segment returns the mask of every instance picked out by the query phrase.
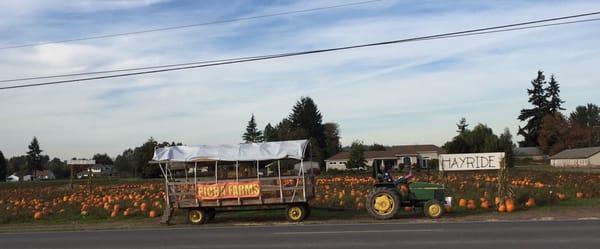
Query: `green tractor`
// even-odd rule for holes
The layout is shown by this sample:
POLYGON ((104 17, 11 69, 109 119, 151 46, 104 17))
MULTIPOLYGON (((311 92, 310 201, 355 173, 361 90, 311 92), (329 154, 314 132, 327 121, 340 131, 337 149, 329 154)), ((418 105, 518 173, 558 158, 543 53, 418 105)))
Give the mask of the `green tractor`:
POLYGON ((451 198, 445 196, 445 188, 443 185, 424 182, 411 182, 410 179, 412 177, 411 172, 407 175, 394 180, 386 170, 376 166, 373 166, 373 176, 377 181, 367 199, 366 207, 370 215, 377 219, 390 219, 396 216, 399 211, 405 207, 415 207, 422 208, 425 215, 431 218, 438 218, 442 216, 444 212, 444 205, 451 205, 451 198))

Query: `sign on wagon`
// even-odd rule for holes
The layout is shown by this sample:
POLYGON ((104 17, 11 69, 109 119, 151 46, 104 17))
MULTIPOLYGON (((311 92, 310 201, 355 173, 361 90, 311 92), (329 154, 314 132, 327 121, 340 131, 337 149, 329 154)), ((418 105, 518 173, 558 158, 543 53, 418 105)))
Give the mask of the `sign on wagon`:
POLYGON ((478 153, 456 154, 440 154, 439 159, 439 171, 455 171, 478 170, 495 170, 500 169, 501 164, 504 158, 505 154, 504 152, 499 152, 495 153, 478 153))

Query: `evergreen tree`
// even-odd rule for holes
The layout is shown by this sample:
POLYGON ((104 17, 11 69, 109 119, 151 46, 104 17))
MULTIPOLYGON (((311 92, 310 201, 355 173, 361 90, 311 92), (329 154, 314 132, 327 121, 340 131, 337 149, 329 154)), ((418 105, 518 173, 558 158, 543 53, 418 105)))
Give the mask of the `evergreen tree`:
POLYGON ((103 154, 98 153, 94 155, 93 158, 95 160, 96 164, 111 165, 115 164, 114 163, 113 160, 106 154, 107 153, 103 154))
POLYGON ((521 121, 526 121, 527 123, 523 128, 519 127, 518 134, 524 137, 524 140, 520 142, 520 147, 534 146, 538 145, 537 139, 539 135, 539 127, 543 118, 548 111, 549 104, 547 97, 545 86, 546 82, 545 77, 542 71, 538 71, 537 77, 531 81, 532 88, 527 90, 529 97, 528 101, 533 107, 529 109, 522 109, 518 118, 521 121))
POLYGON ((141 146, 134 149, 134 158, 136 173, 136 177, 138 172, 140 172, 142 178, 152 178, 160 176, 161 172, 158 167, 148 167, 148 162, 153 158, 155 148, 158 146, 158 142, 151 137, 143 144, 141 146))
POLYGON ((596 104, 589 103, 585 106, 577 106, 575 110, 571 113, 569 117, 569 121, 572 127, 583 129, 584 126, 589 129, 591 134, 590 138, 590 142, 591 146, 600 146, 600 109, 596 104))
POLYGON ((331 156, 341 151, 340 136, 339 125, 336 123, 325 123, 324 126, 324 134, 326 147, 325 149, 325 153, 327 156, 331 156))
POLYGON ((294 128, 300 128, 306 130, 310 136, 318 139, 323 137, 323 133, 322 116, 316 105, 313 100, 309 97, 303 97, 293 106, 292 111, 288 118, 291 122, 294 128))
POLYGON ((0 153, 0 182, 4 182, 6 180, 7 172, 7 165, 8 163, 1 150, 0 153))
POLYGON ((575 111, 571 112, 569 118, 570 122, 575 123, 589 127, 600 126, 600 109, 596 104, 589 103, 585 106, 581 105, 576 107, 575 111))
POLYGON ((128 177, 135 176, 135 157, 134 152, 132 149, 128 149, 122 152, 122 154, 117 156, 114 162, 114 167, 121 177, 128 177))
POLYGON ((277 135, 277 131, 269 122, 265 127, 263 131, 264 142, 265 141, 267 142, 272 141, 278 141, 277 135))
POLYGON ((346 168, 351 169, 364 169, 366 166, 366 161, 364 153, 364 147, 362 142, 360 141, 354 141, 351 146, 349 158, 347 162, 346 163, 346 168))
POLYGON ((48 164, 48 169, 51 170, 57 179, 64 179, 69 178, 70 174, 70 168, 65 161, 61 161, 59 158, 53 158, 48 164))
POLYGON ((248 122, 246 129, 246 131, 243 135, 243 139, 245 143, 252 143, 261 142, 263 141, 263 137, 262 132, 258 129, 257 128, 257 123, 256 125, 254 114, 252 114, 251 118, 248 122))
POLYGON ((373 143, 370 147, 369 145, 369 150, 372 151, 386 151, 387 149, 384 145, 376 143, 373 143))
POLYGON ((506 164, 507 167, 513 167, 514 165, 514 151, 515 145, 512 140, 512 136, 509 129, 505 128, 504 132, 500 135, 499 140, 499 148, 500 150, 505 152, 506 164))
POLYGON ((560 93, 559 85, 554 76, 555 75, 551 75, 550 80, 548 83, 548 87, 545 88, 546 94, 547 103, 548 105, 546 109, 549 114, 553 114, 560 111, 561 110, 566 110, 561 105, 565 102, 561 100, 561 99, 559 95, 560 93))
POLYGON ((321 166, 324 166, 323 160, 329 155, 326 152, 326 145, 324 131, 324 127, 322 123, 322 116, 313 100, 309 97, 301 97, 293 107, 288 119, 291 125, 293 131, 293 135, 298 136, 304 136, 298 138, 309 139, 317 142, 315 143, 311 143, 314 155, 320 155, 317 157, 313 157, 314 160, 321 162, 321 166))
POLYGON ((29 146, 28 145, 29 150, 27 153, 27 170, 33 174, 34 178, 35 178, 37 169, 38 170, 42 170, 43 168, 43 156, 41 155, 42 151, 40 147, 39 143, 35 135, 32 141, 29 146))
POLYGON ((468 125, 465 117, 462 117, 459 122, 460 123, 456 124, 457 128, 457 132, 460 134, 464 133, 469 125, 468 125))

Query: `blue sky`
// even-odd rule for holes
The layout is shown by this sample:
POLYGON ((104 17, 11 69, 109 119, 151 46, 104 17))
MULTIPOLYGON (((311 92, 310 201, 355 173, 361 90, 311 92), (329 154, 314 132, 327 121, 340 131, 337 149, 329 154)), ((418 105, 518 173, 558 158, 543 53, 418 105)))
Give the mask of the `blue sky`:
MULTIPOLYGON (((498 133, 507 126, 514 135, 519 124, 516 118, 520 109, 528 106, 525 90, 538 69, 555 74, 560 84, 567 112, 590 101, 600 105, 600 21, 571 25, 488 35, 437 40, 217 67, 48 87, 18 89, 1 92, 0 150, 7 156, 24 154, 33 136, 37 136, 46 154, 63 158, 90 157, 96 152, 115 156, 126 148, 138 145, 152 136, 158 140, 179 141, 189 144, 238 143, 247 121, 253 112, 260 126, 281 121, 300 96, 310 96, 316 101, 326 121, 339 123, 344 146, 359 138, 366 143, 403 144, 443 144, 455 135, 455 123, 464 115, 470 124, 486 123, 498 133)), ((218 59, 349 45, 440 33, 600 10, 599 1, 417 1, 385 0, 368 4, 313 12, 140 35, 4 50, 0 50, 0 78, 4 79, 218 59)), ((252 16, 353 2, 348 0, 306 1, 91 1, 25 1, 0 1, 0 46, 58 40, 252 16)))

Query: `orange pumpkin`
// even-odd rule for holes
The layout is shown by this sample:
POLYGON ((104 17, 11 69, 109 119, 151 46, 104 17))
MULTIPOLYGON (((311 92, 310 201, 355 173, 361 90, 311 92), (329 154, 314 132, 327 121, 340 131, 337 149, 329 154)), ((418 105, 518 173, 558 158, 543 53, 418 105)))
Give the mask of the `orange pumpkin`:
POLYGON ((534 207, 536 204, 535 199, 533 198, 529 198, 525 204, 526 207, 534 207))
POLYGON ((506 210, 506 206, 504 204, 500 204, 498 208, 498 211, 501 212, 505 212, 506 210))
POLYGON ((466 207, 467 205, 467 201, 464 199, 460 199, 459 202, 459 207, 466 207))
POLYGON ((584 197, 584 194, 581 192, 577 192, 576 194, 576 198, 580 199, 584 197))
POLYGON ((513 200, 511 199, 507 199, 505 202, 506 207, 506 211, 508 212, 512 212, 516 210, 516 207, 513 200))
POLYGON ((149 217, 151 218, 155 218, 157 216, 156 211, 152 210, 149 212, 149 217))
POLYGON ((490 208, 490 206, 487 200, 483 202, 482 201, 480 205, 481 207, 482 208, 486 209, 490 208))
POLYGON ((445 209, 446 213, 451 213, 452 211, 452 206, 450 205, 445 205, 445 209))
POLYGON ((43 213, 38 211, 39 212, 35 212, 34 215, 34 219, 37 220, 41 219, 43 215, 43 213))
POLYGON ((147 203, 143 202, 145 203, 143 203, 140 205, 140 209, 142 212, 146 212, 147 210, 147 203))

